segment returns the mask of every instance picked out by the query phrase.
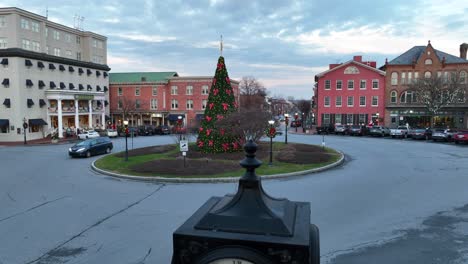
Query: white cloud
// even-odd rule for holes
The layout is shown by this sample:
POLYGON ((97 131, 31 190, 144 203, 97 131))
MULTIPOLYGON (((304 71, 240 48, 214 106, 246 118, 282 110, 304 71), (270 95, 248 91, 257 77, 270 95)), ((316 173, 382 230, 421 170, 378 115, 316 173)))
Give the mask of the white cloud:
POLYGON ((100 21, 107 23, 114 24, 120 23, 120 19, 116 18, 107 18, 100 21))
POLYGON ((168 41, 172 41, 177 39, 176 37, 168 36, 153 35, 149 35, 138 33, 121 33, 117 34, 108 34, 108 36, 117 37, 125 39, 132 40, 147 42, 158 43, 168 41))

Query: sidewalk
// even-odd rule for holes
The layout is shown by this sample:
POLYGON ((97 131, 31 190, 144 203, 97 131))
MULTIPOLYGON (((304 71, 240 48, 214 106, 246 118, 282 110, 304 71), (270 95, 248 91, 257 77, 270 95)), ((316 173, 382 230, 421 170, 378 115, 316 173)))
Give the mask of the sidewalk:
MULTIPOLYGON (((30 146, 39 145, 45 145, 50 144, 48 145, 61 144, 65 144, 74 143, 79 141, 80 140, 76 137, 63 138, 58 140, 58 143, 52 143, 51 139, 52 138, 48 137, 46 138, 30 140, 27 140, 27 144, 25 145, 32 145, 30 146)), ((0 146, 17 146, 24 145, 24 141, 17 141, 13 142, 0 142, 0 146)))

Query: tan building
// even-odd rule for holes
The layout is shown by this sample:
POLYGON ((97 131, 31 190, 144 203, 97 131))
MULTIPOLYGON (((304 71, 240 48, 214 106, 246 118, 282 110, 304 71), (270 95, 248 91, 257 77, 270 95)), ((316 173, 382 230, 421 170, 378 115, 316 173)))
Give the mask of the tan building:
MULTIPOLYGON (((464 82, 467 83, 468 77, 468 60, 466 60, 466 53, 468 44, 464 44, 460 45, 460 55, 459 57, 434 49, 430 42, 425 46, 416 46, 407 51, 391 61, 386 63, 381 69, 386 71, 386 95, 385 114, 388 118, 385 119, 385 125, 392 127, 409 124, 412 127, 418 126, 423 127, 431 126, 430 122, 431 116, 424 105, 418 103, 414 91, 408 90, 408 84, 419 78, 434 76, 450 78, 452 73, 457 73, 464 82)), ((468 102, 465 94, 465 99, 457 102, 442 109, 434 118, 435 126, 462 128, 468 128, 468 102)))
POLYGON ((20 9, 14 8, 0 8, 0 137, 0 141, 23 141, 23 123, 27 123, 26 135, 28 140, 41 138, 48 135, 56 128, 59 133, 59 137, 63 137, 64 129, 75 131, 78 128, 100 127, 105 125, 106 116, 109 112, 108 103, 108 73, 110 69, 107 65, 107 38, 97 34, 72 28, 52 22, 45 17, 20 9))

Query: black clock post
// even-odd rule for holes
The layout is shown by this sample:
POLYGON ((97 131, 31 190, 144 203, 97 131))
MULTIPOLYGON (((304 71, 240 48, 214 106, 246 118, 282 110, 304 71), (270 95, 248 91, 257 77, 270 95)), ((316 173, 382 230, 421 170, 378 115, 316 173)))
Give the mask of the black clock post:
POLYGON ((250 140, 244 147, 247 156, 239 164, 246 169, 245 174, 240 178, 237 193, 233 195, 227 195, 223 197, 212 197, 203 205, 183 224, 173 233, 173 251, 172 264, 233 264, 320 264, 319 239, 319 231, 317 227, 310 223, 310 204, 305 202, 293 202, 286 199, 274 198, 265 193, 262 187, 261 178, 256 175, 255 171, 262 163, 254 157, 258 146, 250 140))

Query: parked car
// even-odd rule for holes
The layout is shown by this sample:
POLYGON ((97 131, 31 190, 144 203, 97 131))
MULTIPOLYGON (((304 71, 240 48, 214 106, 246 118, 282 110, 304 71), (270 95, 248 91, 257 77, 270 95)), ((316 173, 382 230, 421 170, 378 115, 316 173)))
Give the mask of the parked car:
POLYGON ((112 137, 118 137, 118 134, 116 130, 112 129, 108 129, 106 130, 107 136, 111 138, 112 137))
MULTIPOLYGON (((128 127, 128 137, 133 137, 131 136, 135 137, 138 136, 138 129, 135 127, 128 127)), ((118 135, 122 137, 125 137, 125 127, 120 127, 122 128, 118 131, 118 135)))
POLYGON ((379 136, 383 137, 391 135, 390 134, 390 129, 386 127, 380 126, 372 126, 374 127, 370 127, 369 131, 369 135, 374 136, 379 136))
POLYGON ((432 133, 432 140, 435 141, 448 141, 448 136, 446 132, 446 129, 440 128, 436 128, 438 129, 434 129, 432 133))
POLYGON ((146 126, 139 126, 138 129, 138 135, 149 136, 149 135, 153 135, 154 133, 154 127, 149 125, 144 125, 146 126))
POLYGON ((93 155, 102 154, 111 152, 113 148, 113 144, 108 137, 97 137, 99 138, 88 139, 78 143, 71 147, 68 151, 70 157, 89 157, 93 155))
POLYGON ((330 126, 317 126, 316 128, 317 134, 327 134, 332 133, 336 130, 335 129, 333 125, 328 125, 330 126))
POLYGON ((79 133, 81 134, 78 134, 78 138, 83 139, 93 138, 97 138, 100 137, 99 133, 93 130, 89 130, 87 131, 83 131, 79 133))
POLYGON ((458 131, 459 130, 451 129, 446 129, 445 132, 447 135, 447 141, 453 141, 453 140, 455 136, 456 133, 457 135, 458 131))
POLYGON ((468 131, 459 131, 454 135, 453 139, 455 143, 455 144, 464 143, 468 143, 468 131))
POLYGON ((155 126, 154 133, 157 134, 162 135, 166 135, 170 134, 170 130, 169 126, 165 125, 160 125, 156 127, 155 126))
POLYGON ((356 125, 351 125, 349 130, 349 134, 352 135, 357 135, 361 136, 369 134, 368 133, 368 128, 366 126, 356 125))
POLYGON ((345 135, 349 134, 349 130, 350 126, 346 125, 337 124, 336 126, 335 124, 335 134, 338 134, 345 135))
POLYGON ((398 137, 400 138, 404 138, 408 137, 409 133, 409 128, 406 126, 398 126, 398 127, 394 129, 390 129, 390 134, 392 138, 398 137))
POLYGON ((416 140, 417 139, 431 139, 432 137, 432 130, 429 128, 414 128, 410 130, 409 135, 412 139, 416 140))

